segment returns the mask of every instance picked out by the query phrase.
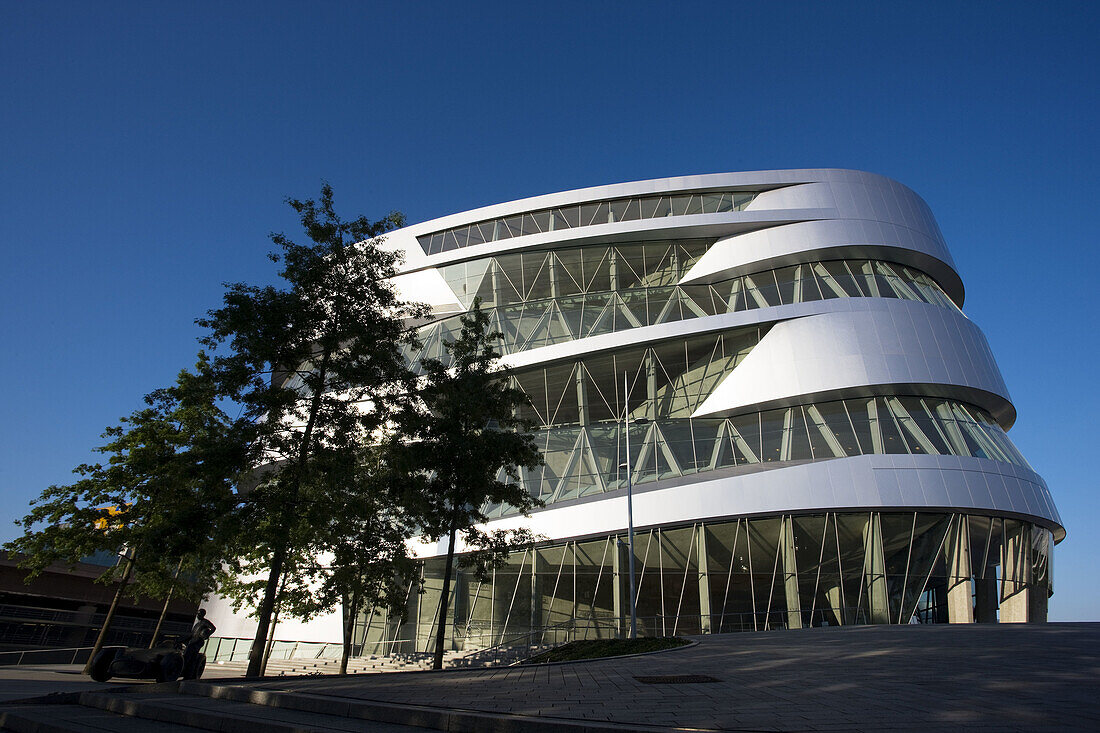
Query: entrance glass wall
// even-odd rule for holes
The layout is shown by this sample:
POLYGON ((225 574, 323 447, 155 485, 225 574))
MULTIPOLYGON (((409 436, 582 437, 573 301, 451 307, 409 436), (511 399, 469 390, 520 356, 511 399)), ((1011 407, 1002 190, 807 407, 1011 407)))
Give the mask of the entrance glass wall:
MULTIPOLYGON (((806 515, 785 515, 641 530, 635 534, 636 594, 639 636, 661 636, 857 624, 1028 621, 1045 620, 1047 598, 1052 591, 1050 569, 1053 537, 1047 529, 1010 518, 918 512, 829 513, 806 515)), ((447 621, 448 648, 470 650, 501 645, 618 637, 629 632, 628 551, 625 533, 612 536, 550 544, 519 551, 483 582, 468 571, 458 572, 447 621)), ((376 611, 362 615, 358 631, 366 653, 426 651, 433 645, 443 575, 443 557, 425 562, 421 579, 408 589, 407 617, 403 622, 376 611)))

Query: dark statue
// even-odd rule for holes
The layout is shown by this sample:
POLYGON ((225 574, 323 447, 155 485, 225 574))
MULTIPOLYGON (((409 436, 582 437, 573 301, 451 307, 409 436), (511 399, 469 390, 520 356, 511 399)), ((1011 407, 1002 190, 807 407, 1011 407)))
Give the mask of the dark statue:
POLYGON ((153 649, 133 648, 114 648, 101 650, 93 660, 91 677, 98 682, 105 682, 113 677, 136 679, 152 678, 159 682, 174 681, 180 677, 186 680, 198 679, 205 669, 206 657, 200 650, 216 629, 215 625, 206 618, 206 611, 200 608, 190 634, 186 638, 168 637, 153 649))

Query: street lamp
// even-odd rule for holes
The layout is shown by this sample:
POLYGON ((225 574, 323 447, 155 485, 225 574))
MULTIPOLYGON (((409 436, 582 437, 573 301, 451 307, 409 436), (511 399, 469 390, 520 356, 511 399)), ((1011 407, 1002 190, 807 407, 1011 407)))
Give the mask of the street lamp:
MULTIPOLYGON (((621 467, 625 466, 626 471, 627 491, 629 574, 630 639, 637 639, 635 567, 634 539, 632 500, 632 467, 629 436, 630 424, 628 374, 624 371, 624 408, 625 430, 625 453, 626 463, 621 467)), ((640 418, 634 422, 638 424, 645 424, 649 422, 647 418, 640 418)))

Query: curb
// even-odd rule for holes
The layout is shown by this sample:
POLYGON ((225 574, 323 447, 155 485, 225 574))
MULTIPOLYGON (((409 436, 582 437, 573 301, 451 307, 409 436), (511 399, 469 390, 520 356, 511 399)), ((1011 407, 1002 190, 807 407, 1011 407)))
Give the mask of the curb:
POLYGON ((430 728, 457 733, 476 733, 489 730, 495 733, 558 733, 565 731, 580 733, 609 733, 613 731, 651 731, 655 733, 678 733, 702 729, 586 721, 571 719, 527 716, 507 713, 492 713, 459 709, 450 709, 418 705, 405 705, 299 693, 249 689, 240 687, 207 685, 195 682, 185 682, 180 685, 180 693, 301 711, 334 715, 348 718, 430 728))
POLYGON ((159 705, 155 702, 130 699, 97 693, 84 693, 79 701, 81 705, 129 717, 158 722, 171 723, 209 731, 231 730, 235 733, 309 733, 309 728, 296 724, 265 720, 258 720, 231 714, 224 711, 208 711, 197 709, 182 709, 177 707, 159 705))
POLYGON ((21 714, 16 711, 8 711, 0 710, 0 730, 9 731, 16 733, 73 733, 71 728, 45 722, 25 714, 21 714))
POLYGON ((73 691, 69 692, 53 692, 38 696, 8 700, 0 702, 0 711, 7 706, 36 705, 73 705, 80 704, 79 698, 82 694, 91 693, 114 694, 133 694, 173 692, 177 691, 178 682, 155 683, 119 686, 109 686, 98 689, 73 691))
POLYGON ((553 662, 531 663, 522 662, 494 669, 523 668, 537 668, 553 666, 623 659, 655 655, 689 649, 700 644, 699 640, 689 640, 685 645, 664 649, 620 655, 572 660, 566 660, 553 662))

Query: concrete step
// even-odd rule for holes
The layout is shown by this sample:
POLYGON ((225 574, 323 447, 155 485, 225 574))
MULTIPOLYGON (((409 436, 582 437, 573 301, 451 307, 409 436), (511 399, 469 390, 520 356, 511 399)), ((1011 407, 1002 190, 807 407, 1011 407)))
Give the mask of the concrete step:
MULTIPOLYGON (((213 697, 182 694, 132 694, 82 693, 79 698, 81 706, 93 714, 104 712, 157 727, 131 729, 135 731, 168 730, 168 726, 192 733, 196 730, 227 731, 239 733, 423 733, 428 729, 363 719, 333 712, 331 698, 327 706, 316 706, 310 710, 270 706, 213 697)), ((73 712, 73 720, 79 720, 79 716, 73 712)), ((92 728, 79 728, 86 731, 92 728)))
MULTIPOLYGON (((306 673, 318 671, 330 674, 339 673, 340 661, 289 660, 278 663, 270 662, 267 667, 267 676, 276 676, 280 673, 306 673)), ((430 667, 430 662, 379 659, 372 661, 349 660, 348 673, 354 673, 375 670, 383 671, 392 670, 422 669, 430 667)), ((219 671, 224 674, 243 673, 247 668, 247 662, 230 662, 207 667, 215 677, 219 671)))
POLYGON ((430 731, 513 733, 618 733, 641 730, 668 733, 678 729, 644 725, 628 725, 562 718, 541 718, 518 714, 485 712, 401 703, 397 704, 348 697, 250 688, 246 686, 184 682, 178 684, 178 692, 158 690, 121 692, 84 692, 76 697, 80 704, 27 705, 0 707, 0 729, 21 733, 194 733, 199 730, 232 733, 423 733, 430 731))
MULTIPOLYGON (((193 681, 179 683, 180 693, 248 704, 254 707, 272 707, 287 711, 300 711, 309 717, 320 714, 346 716, 349 720, 368 721, 370 726, 393 725, 410 726, 399 730, 429 729, 441 731, 503 733, 617 733, 642 730, 663 733, 671 733, 674 729, 655 726, 621 725, 613 723, 557 718, 538 718, 527 715, 482 712, 421 705, 388 703, 371 700, 261 689, 232 685, 218 685, 193 681)), ((369 727, 364 730, 387 730, 380 727, 369 727)))
MULTIPOLYGON (((547 647, 527 647, 494 650, 487 654, 476 651, 448 651, 444 657, 444 668, 468 668, 507 665, 525 658, 547 647)), ((348 664, 347 674, 360 674, 431 669, 432 657, 428 654, 410 654, 393 657, 377 656, 351 658, 348 664)), ((272 660, 268 663, 266 676, 286 676, 316 673, 329 674, 339 674, 340 659, 321 659, 304 659, 272 660)), ((243 675, 248 665, 247 661, 240 661, 208 664, 207 678, 243 675)))
POLYGON ((0 730, 16 733, 85 733, 92 731, 114 733, 196 733, 194 728, 178 724, 133 718, 76 704, 66 705, 25 705, 13 706, 0 710, 0 730))

